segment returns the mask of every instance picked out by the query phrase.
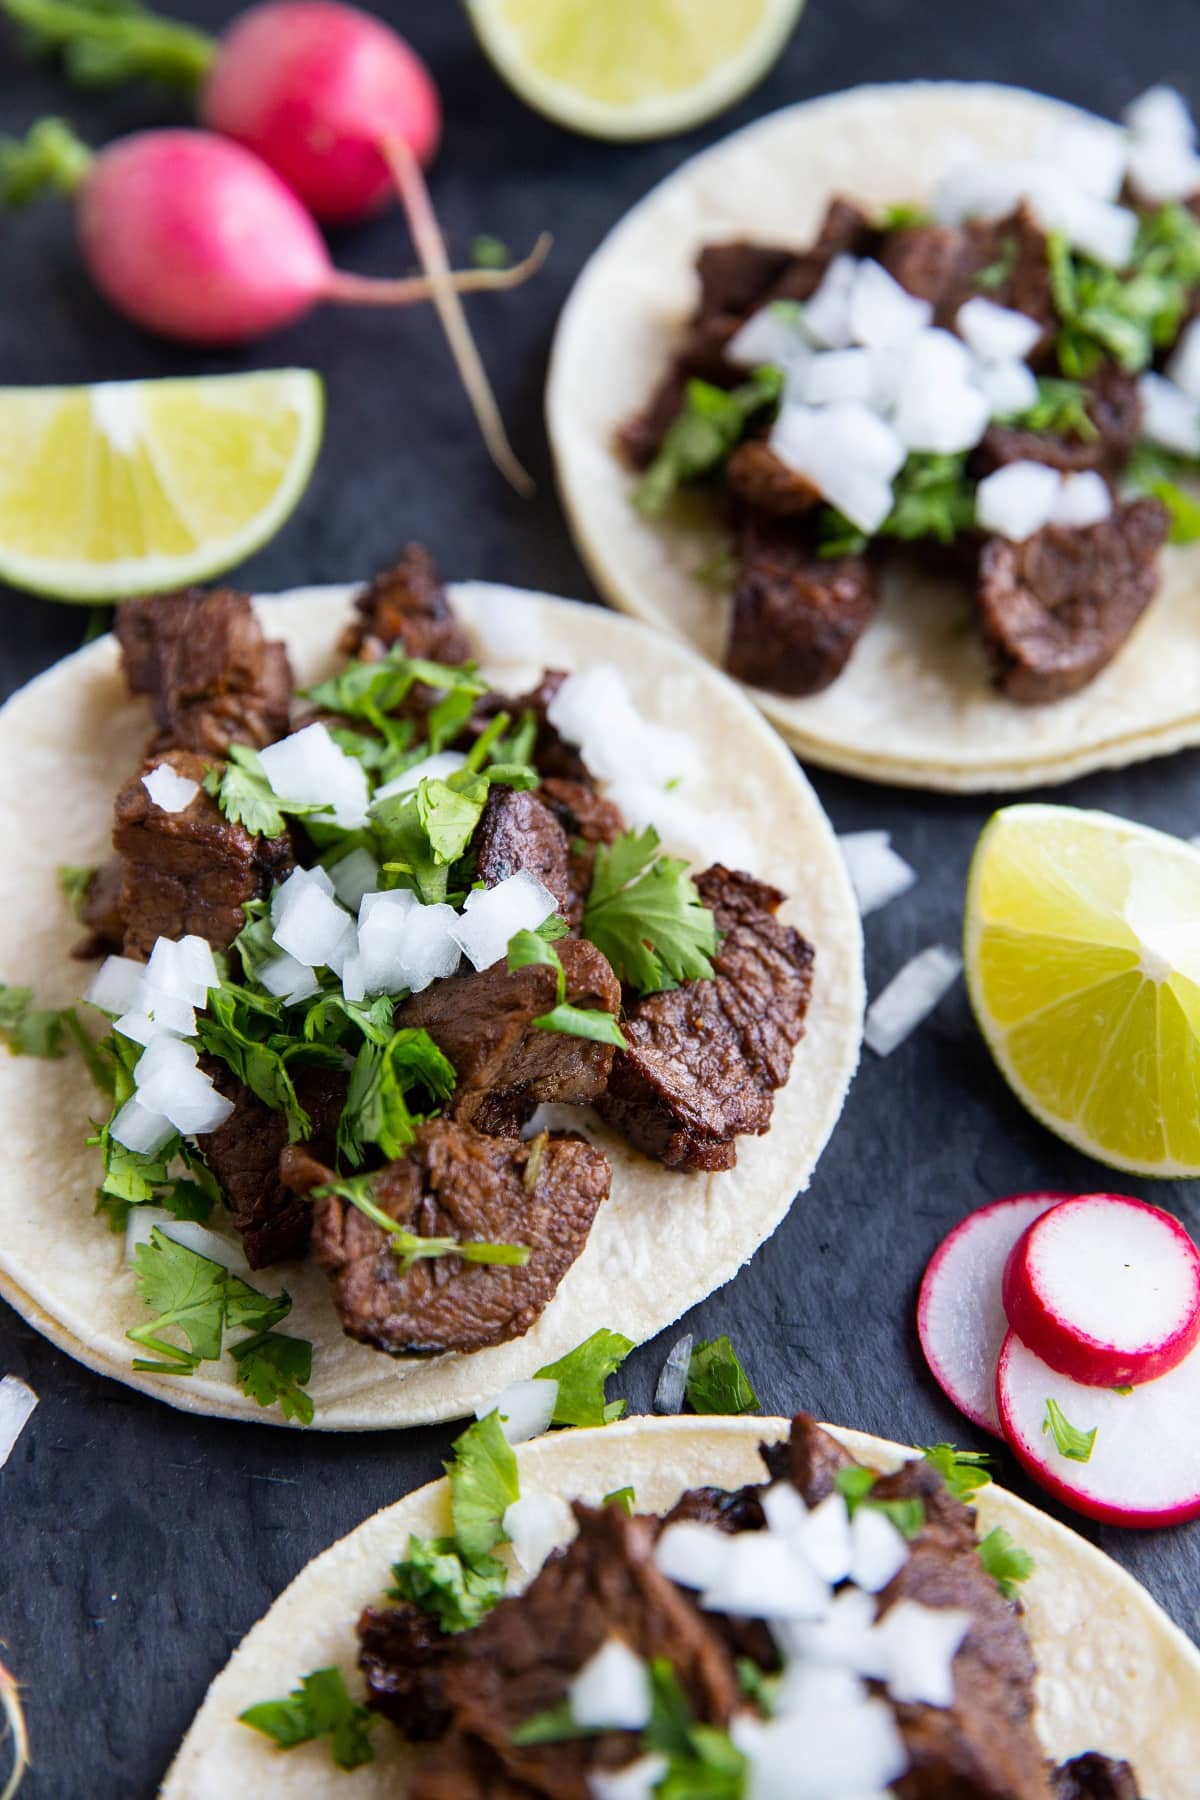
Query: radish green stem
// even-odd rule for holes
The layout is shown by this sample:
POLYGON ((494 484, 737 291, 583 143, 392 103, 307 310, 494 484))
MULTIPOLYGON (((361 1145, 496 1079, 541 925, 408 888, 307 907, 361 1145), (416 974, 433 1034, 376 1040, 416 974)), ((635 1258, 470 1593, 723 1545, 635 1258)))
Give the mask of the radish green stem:
POLYGON ((0 1663, 0 1715, 5 1726, 0 1732, 0 1744, 10 1737, 12 1744, 12 1766, 7 1780, 0 1794, 0 1800, 13 1800, 29 1766, 29 1746, 24 1713, 17 1684, 4 1666, 0 1663))
POLYGON ((23 140, 0 138, 0 206, 14 208, 26 205, 47 191, 73 194, 84 180, 93 160, 92 153, 63 120, 48 117, 35 124, 23 140))
POLYGON ((217 48, 210 37, 192 28, 137 10, 114 10, 88 0, 0 0, 0 10, 22 27, 35 49, 63 53, 68 74, 85 85, 100 85, 141 77, 195 89, 207 73, 217 48))
MULTIPOLYGON (((386 280, 337 271, 325 292, 327 300, 358 304, 386 306, 437 297, 435 278, 425 276, 386 280)), ((544 261, 552 240, 549 233, 542 233, 528 256, 520 263, 502 270, 480 269, 449 271, 448 279, 455 293, 508 289, 520 285, 537 271, 544 261)))
POLYGON ((527 497, 535 491, 532 478, 518 460, 508 440, 501 415, 452 280, 444 242, 417 159, 404 139, 389 137, 380 147, 394 178, 407 215, 412 237, 421 264, 430 278, 432 294, 451 351, 491 458, 517 492, 527 497))

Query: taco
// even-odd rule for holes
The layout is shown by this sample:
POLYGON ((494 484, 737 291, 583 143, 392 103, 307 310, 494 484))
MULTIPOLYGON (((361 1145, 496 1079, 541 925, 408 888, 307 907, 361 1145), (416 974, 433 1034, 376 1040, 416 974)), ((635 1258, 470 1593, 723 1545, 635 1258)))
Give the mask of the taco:
POLYGON ((617 606, 681 636, 736 675, 802 757, 875 780, 962 791, 1040 785, 1200 742, 1200 646, 1191 625, 1200 573, 1200 513, 1185 484, 1200 460, 1200 329, 1192 324, 1200 278, 1200 170, 1182 103, 1161 89, 1130 110, 1128 132, 1036 94, 986 85, 916 83, 860 89, 779 111, 685 163, 618 224, 585 268, 561 316, 546 405, 561 492, 579 546, 600 589, 617 606))
POLYGON ((858 1056, 863 995, 858 915, 830 826, 791 757, 734 688, 686 650, 594 609, 481 583, 442 591, 425 552, 416 549, 359 594, 324 588, 257 603, 225 590, 127 603, 116 631, 39 678, 4 708, 7 974, 0 1020, 17 1055, 2 1058, 8 1171, 0 1196, 0 1291, 35 1326, 84 1362, 178 1406, 223 1415, 362 1429, 453 1417, 559 1357, 605 1318, 640 1342, 732 1275, 781 1220, 833 1127, 858 1056), (84 966, 70 954, 80 930, 56 884, 63 866, 88 928, 84 966))
POLYGON ((641 1419, 527 1442, 513 1459, 489 1417, 460 1439, 449 1477, 382 1511, 310 1564, 245 1639, 215 1681, 164 1782, 164 1800, 213 1800, 227 1793, 409 1795, 414 1800, 538 1794, 560 1800, 640 1800, 655 1794, 831 1800, 841 1795, 974 1800, 1174 1800, 1189 1790, 1200 1740, 1200 1655, 1130 1577, 1073 1533, 988 1482, 981 1458, 936 1445, 922 1456, 862 1433, 824 1428, 802 1413, 795 1418, 641 1419), (428 1577, 431 1542, 456 1572, 428 1577))

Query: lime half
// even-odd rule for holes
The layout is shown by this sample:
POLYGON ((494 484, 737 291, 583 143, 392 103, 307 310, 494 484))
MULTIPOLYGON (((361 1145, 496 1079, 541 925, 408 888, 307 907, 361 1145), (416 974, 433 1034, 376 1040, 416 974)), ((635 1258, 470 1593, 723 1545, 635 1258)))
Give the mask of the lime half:
POLYGON ((14 586, 71 601, 90 602, 185 585, 231 568, 274 535, 304 493, 319 449, 323 430, 323 391, 319 377, 309 370, 287 369, 242 375, 99 384, 88 387, 0 389, 0 578, 14 586))

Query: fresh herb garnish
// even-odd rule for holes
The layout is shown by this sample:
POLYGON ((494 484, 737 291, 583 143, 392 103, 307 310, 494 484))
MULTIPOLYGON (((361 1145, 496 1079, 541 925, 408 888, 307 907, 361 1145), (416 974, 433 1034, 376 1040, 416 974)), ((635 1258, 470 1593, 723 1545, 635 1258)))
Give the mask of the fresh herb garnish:
POLYGON ((64 1009, 35 1009, 32 989, 0 984, 0 1037, 13 1054, 59 1060, 64 1054, 64 1009))
POLYGON ((1017 1584, 1027 1580, 1033 1572, 1035 1565, 1032 1555, 1015 1544, 1007 1530, 997 1526, 981 1540, 978 1546, 979 1558, 985 1570, 994 1580, 1003 1597, 1009 1600, 1015 1599, 1017 1584))
POLYGON ((947 1442, 922 1447, 921 1455, 941 1476, 948 1492, 955 1498, 965 1502, 969 1501, 980 1488, 991 1483, 992 1478, 987 1466, 991 1459, 987 1452, 962 1451, 947 1442))
POLYGON ((625 832, 611 846, 597 845, 593 876, 585 910, 582 934, 604 953, 621 981, 630 983, 643 994, 673 988, 683 980, 712 978, 711 956, 716 952, 718 941, 714 914, 705 907, 683 860, 661 854, 658 833, 650 826, 643 833, 625 832))
POLYGON ((311 1134, 311 1119, 297 1097, 292 1073, 293 1067, 320 1065, 340 1068, 343 1059, 336 1047, 292 1037, 285 1027, 283 1003, 277 997, 227 981, 209 991, 207 1009, 197 1017, 197 1035, 204 1051, 224 1062, 234 1075, 266 1105, 285 1114, 290 1142, 300 1141, 311 1134))
POLYGON ((605 1400, 605 1383, 634 1348, 633 1342, 621 1334, 602 1327, 559 1360, 536 1371, 536 1378, 555 1379, 559 1384, 552 1424, 566 1426, 602 1426, 619 1418, 625 1413, 627 1402, 623 1399, 605 1400))
POLYGON ((369 1735, 376 1722, 376 1715, 351 1699, 340 1669, 330 1667, 307 1674, 288 1698, 258 1703, 238 1714, 241 1722, 271 1738, 281 1750, 318 1739, 328 1739, 332 1759, 338 1768, 349 1771, 375 1759, 369 1735))
POLYGON ((463 1557, 472 1565, 506 1539, 502 1522, 506 1508, 520 1497, 519 1479, 515 1455, 503 1432, 498 1411, 494 1410, 465 1431, 454 1445, 454 1460, 445 1466, 450 1488, 453 1536, 463 1557))
POLYGON ((783 388, 783 372, 768 365, 755 370, 747 382, 728 390, 694 378, 687 385, 683 408, 667 430, 656 457, 633 491, 633 504, 646 517, 662 513, 680 485, 708 475, 719 469, 754 420, 778 404, 783 388))
POLYGON ((64 895, 76 916, 80 918, 88 890, 97 872, 94 866, 59 865, 56 872, 60 892, 64 895))
POLYGON ((454 1634, 478 1625, 506 1591, 507 1570, 504 1564, 489 1554, 480 1555, 473 1564, 465 1562, 453 1536, 423 1540, 410 1535, 405 1561, 393 1565, 389 1597, 414 1604, 422 1611, 436 1616, 443 1630, 454 1634))
POLYGON ((400 1225, 375 1201, 373 1184, 377 1176, 369 1174, 332 1181, 313 1190, 313 1197, 338 1197, 352 1205, 387 1234, 401 1273, 408 1273, 417 1262, 455 1256, 468 1263, 486 1265, 525 1266, 532 1252, 526 1245, 455 1239, 450 1237, 421 1236, 400 1225))
POLYGON ((1052 1433, 1057 1449, 1064 1458, 1086 1464, 1091 1458, 1098 1429, 1094 1427, 1088 1431, 1081 1430, 1070 1423, 1058 1402, 1052 1398, 1047 1398, 1045 1416, 1042 1427, 1043 1434, 1052 1433))
POLYGON ((242 824, 250 834, 273 838, 281 835, 285 828, 285 815, 308 816, 327 809, 318 804, 296 802, 280 798, 273 791, 257 751, 248 746, 234 743, 229 746, 225 768, 209 768, 202 783, 205 792, 215 799, 221 811, 233 824, 242 824))
POLYGON ((1197 478, 1197 464, 1143 441, 1135 449, 1123 473, 1122 482, 1127 490, 1152 496, 1165 505, 1171 517, 1169 543, 1186 546, 1200 540, 1200 497, 1180 484, 1180 478, 1197 478))
POLYGON ((372 661, 351 661, 333 677, 301 692, 319 708, 346 717, 363 720, 381 734, 385 732, 389 719, 405 702, 418 682, 444 694, 459 690, 475 698, 487 691, 488 685, 473 663, 446 665, 407 656, 401 646, 394 646, 384 656, 372 661))
POLYGON ((976 285, 987 292, 995 291, 1006 284, 1014 272, 1019 252, 1018 238, 1011 234, 1005 234, 999 241, 997 254, 994 260, 978 272, 974 279, 976 285))
POLYGON ((361 1165, 367 1145, 376 1144, 391 1161, 414 1140, 416 1125, 434 1116, 455 1089, 456 1075, 452 1065, 425 1029, 400 1029, 381 1042, 371 1033, 359 1050, 352 1066, 346 1100, 337 1129, 337 1150, 354 1168, 361 1165), (421 1103, 416 1111, 410 1103, 414 1097, 421 1103))
POLYGON ((781 1674, 768 1674, 749 1657, 741 1656, 735 1660, 735 1671, 741 1693, 756 1706, 765 1717, 773 1716, 776 1701, 782 1678, 781 1674))
POLYGON ((636 1492, 633 1486, 623 1486, 603 1496, 601 1506, 620 1505, 627 1515, 632 1516, 636 1506, 636 1492))
POLYGON ((549 1011, 531 1021, 534 1028, 612 1045, 623 1051, 628 1047, 615 1016, 604 1009, 583 1009, 566 1003, 566 980, 560 957, 553 944, 537 932, 522 930, 509 941, 506 965, 510 973, 531 965, 548 965, 556 971, 557 989, 556 1005, 549 1011))
POLYGON ((758 1397, 727 1335, 701 1342, 692 1351, 686 1379, 686 1398, 695 1413, 702 1414, 737 1415, 755 1411, 759 1405, 758 1397))
POLYGON ((668 1768, 654 1788, 658 1800, 739 1800, 745 1791, 746 1759, 723 1730, 693 1722, 690 1708, 674 1668, 666 1658, 654 1658, 650 1666, 652 1705, 650 1722, 642 1736, 642 1750, 667 1757, 668 1768))
POLYGON ((1088 410, 1089 393, 1080 382, 1063 378, 1040 377, 1038 381, 1038 398, 1033 406, 1005 421, 1032 432, 1073 437, 1085 442, 1095 442, 1099 436, 1099 431, 1088 410))
MULTIPOLYGON (((966 454, 911 454, 893 484, 893 508, 875 535, 909 542, 928 539, 947 545, 975 522, 975 485, 966 475, 966 454)), ((871 539, 833 508, 822 508, 817 517, 820 556, 826 559, 862 554, 871 539)))
POLYGON ((295 1419, 305 1425, 311 1424, 314 1414, 312 1397, 304 1391, 312 1373, 313 1345, 308 1341, 270 1330, 261 1332, 232 1347, 231 1354, 236 1366, 238 1387, 265 1408, 278 1403, 284 1418, 295 1419))
POLYGON ((524 1747, 577 1740, 600 1735, 605 1727, 580 1725, 573 1717, 569 1700, 565 1699, 533 1715, 512 1730, 509 1741, 514 1747, 524 1747))
POLYGON ((900 202, 886 206, 882 212, 879 223, 879 229, 885 233, 932 224, 933 216, 926 207, 907 202, 900 202))
POLYGON ((910 1540, 918 1534, 925 1522, 924 1504, 919 1497, 878 1499, 872 1496, 879 1477, 877 1472, 856 1464, 836 1471, 834 1478, 835 1487, 845 1498, 849 1514, 852 1518, 860 1506, 866 1505, 881 1511, 905 1538, 910 1540))
POLYGON ((1085 378, 1110 357, 1129 373, 1138 373, 1153 362, 1156 352, 1174 342, 1200 277, 1200 223, 1183 205, 1171 204, 1143 217, 1129 269, 1119 272, 1072 253, 1062 233, 1049 233, 1047 251, 1055 307, 1061 323, 1055 344, 1064 375, 1085 378))

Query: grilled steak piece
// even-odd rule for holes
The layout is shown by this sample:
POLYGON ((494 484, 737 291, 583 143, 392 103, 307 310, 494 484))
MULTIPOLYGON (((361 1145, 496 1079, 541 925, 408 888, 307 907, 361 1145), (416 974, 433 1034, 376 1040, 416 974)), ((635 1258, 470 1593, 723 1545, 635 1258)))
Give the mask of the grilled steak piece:
POLYGON ((631 1003, 623 1027, 629 1051, 616 1057, 608 1088, 596 1105, 601 1116, 639 1150, 672 1168, 715 1171, 736 1165, 736 1137, 769 1130, 775 1091, 787 1081, 810 997, 814 951, 795 929, 780 924, 774 916, 783 898, 779 891, 717 864, 700 876, 696 885, 725 937, 713 961, 714 979, 689 981, 674 990, 646 996, 631 1003))
POLYGON ((1130 1765, 1095 1752, 1089 1752, 1072 1759, 1055 1770, 1052 1777, 1054 1800, 1139 1800, 1137 1779, 1130 1765))
POLYGON ((764 296, 771 290, 795 258, 795 252, 787 248, 763 245, 747 240, 731 240, 703 246, 696 259, 696 270, 700 287, 699 318, 730 316, 746 317, 763 303, 764 296))
POLYGON ((1142 406, 1136 378, 1115 365, 1104 365, 1088 382, 1087 412, 1095 429, 1091 437, 1069 434, 1036 432, 1009 425, 991 425, 972 461, 972 466, 981 476, 1011 462, 1027 460, 1047 464, 1066 472, 1100 470, 1115 475, 1124 467, 1141 434, 1142 406))
MULTIPOLYGON (((391 1236, 345 1200, 327 1195, 314 1204, 313 1248, 331 1281, 334 1302, 348 1335, 387 1351, 412 1355, 474 1350, 522 1336, 540 1315, 585 1244, 596 1210, 609 1192, 612 1171, 604 1153, 576 1136, 554 1136, 531 1143, 489 1136, 447 1119, 418 1127, 415 1144, 373 1178, 375 1202, 402 1227, 421 1236, 529 1245, 532 1253, 525 1267, 465 1263, 453 1255, 419 1260, 405 1273, 393 1252, 391 1236)), ((302 1192, 334 1177, 291 1146, 280 1159, 284 1179, 302 1192)))
POLYGON ((72 950, 72 956, 80 960, 87 960, 121 950, 124 942, 125 928, 121 904, 124 881, 124 866, 120 857, 114 855, 94 871, 86 887, 80 911, 80 917, 87 934, 72 950))
POLYGON ((572 877, 567 836, 551 809, 533 792, 496 785, 491 789, 473 841, 477 876, 490 888, 521 871, 529 872, 553 894, 568 925, 578 925, 582 910, 572 877))
POLYGON ((396 644, 409 656, 455 666, 472 660, 471 643, 454 615, 429 553, 421 545, 408 544, 397 564, 375 576, 354 601, 357 617, 346 629, 339 646, 347 657, 375 660, 396 644))
POLYGON ((809 249, 792 255, 785 267, 764 293, 747 308, 747 316, 763 305, 781 299, 805 301, 813 296, 836 256, 848 255, 860 258, 875 256, 882 235, 856 203, 835 196, 829 203, 816 238, 809 249))
POLYGON ((600 843, 610 847, 627 828, 619 807, 601 795, 590 781, 551 777, 543 780, 538 791, 539 798, 549 807, 567 835, 572 904, 568 917, 581 923, 592 880, 596 848, 600 843))
POLYGON ((543 1793, 508 1777, 498 1757, 482 1742, 453 1731, 414 1767, 410 1775, 406 1769, 405 1800, 538 1800, 543 1793))
POLYGON ((815 486, 781 460, 762 438, 749 438, 735 448, 726 463, 726 478, 736 497, 753 511, 775 518, 795 518, 810 512, 821 503, 821 495, 815 486))
POLYGON ((736 1491, 707 1486, 686 1490, 672 1508, 662 1518, 662 1528, 678 1522, 694 1522, 712 1525, 729 1534, 765 1528, 765 1518, 761 1502, 762 1487, 754 1485, 748 1485, 736 1491))
MULTIPOLYGON (((125 864, 121 903, 125 954, 145 960, 159 935, 174 939, 193 932, 207 939, 214 949, 226 949, 245 924, 243 903, 269 894, 273 884, 285 878, 295 863, 288 835, 273 839, 256 836, 228 820, 202 788, 183 811, 166 813, 152 801, 139 774, 134 776, 118 791, 112 843, 125 864)), ((201 783, 211 763, 205 757, 185 750, 171 750, 154 760, 168 763, 177 773, 201 783)))
POLYGON ((1169 535, 1169 514, 1158 500, 1142 499, 1119 507, 1108 520, 1084 529, 1048 526, 1021 544, 994 537, 986 542, 980 558, 977 603, 980 626, 995 686, 1010 699, 1027 705, 1055 700, 1081 689, 1104 668, 1124 643, 1158 589, 1157 555, 1169 535))
POLYGON ((856 556, 822 559, 792 526, 751 519, 744 524, 740 537, 732 623, 724 666, 738 679, 779 692, 801 696, 822 690, 840 674, 874 612, 877 600, 875 576, 866 559, 856 556))
POLYGON ((1025 206, 1000 221, 973 220, 958 228, 927 224, 909 226, 886 235, 878 259, 908 292, 933 304, 936 324, 954 330, 958 310, 969 299, 981 295, 1038 321, 1044 331, 1029 360, 1037 365, 1052 346, 1058 323, 1053 300, 1045 236, 1025 206), (993 278, 979 281, 986 270, 993 278))
MULTIPOLYGON (((406 1001, 396 1014, 396 1027, 425 1028, 453 1065, 458 1079, 449 1113, 460 1122, 492 1135, 516 1136, 538 1104, 546 1102, 586 1105, 606 1089, 614 1054, 612 1046, 536 1028, 533 1021, 551 1011, 557 1002, 557 972, 548 965, 529 965, 510 974, 502 962, 490 969, 438 982, 406 1001)), ((621 1001, 620 986, 604 955, 588 941, 563 939, 557 945, 566 981, 567 1004, 618 1014, 621 1001)))
MULTIPOLYGON (((283 1184, 280 1174, 280 1157, 289 1140, 286 1116, 266 1105, 217 1058, 204 1057, 203 1066, 221 1093, 234 1101, 234 1111, 215 1131, 198 1137, 199 1147, 222 1189, 252 1269, 303 1257, 308 1251, 312 1221, 312 1206, 283 1184)), ((297 1097, 313 1125, 305 1146, 322 1161, 333 1161, 337 1126, 346 1099, 347 1077, 340 1071, 316 1065, 293 1070, 297 1097)))
POLYGON ((360 1647, 358 1665, 365 1677, 368 1705, 398 1726, 409 1740, 427 1742, 443 1737, 452 1719, 444 1694, 445 1662, 454 1642, 433 1616, 408 1603, 379 1609, 366 1607, 356 1624, 360 1647))
POLYGON ((790 1480, 811 1508, 836 1490, 836 1474, 853 1465, 854 1458, 808 1414, 798 1413, 793 1419, 789 1438, 781 1442, 760 1445, 760 1453, 773 1482, 790 1480))
POLYGON ((514 1747, 510 1735, 520 1723, 564 1700, 570 1680, 614 1631, 642 1658, 669 1657, 698 1722, 725 1725, 739 1700, 732 1661, 717 1631, 685 1595, 659 1571, 652 1557, 658 1522, 629 1516, 618 1505, 595 1509, 576 1502, 579 1535, 562 1553, 552 1556, 523 1596, 502 1601, 473 1633, 447 1671, 446 1694, 458 1729, 488 1744, 511 1777, 556 1800, 589 1800, 587 1770, 626 1764, 636 1752, 629 1734, 612 1732, 549 1745, 514 1747))
POLYGON ((262 748, 287 733, 293 683, 284 644, 265 639, 248 597, 231 589, 189 589, 182 593, 129 600, 117 608, 115 630, 130 691, 149 696, 158 733, 152 748, 177 747, 209 755, 222 756, 233 742, 262 748))

